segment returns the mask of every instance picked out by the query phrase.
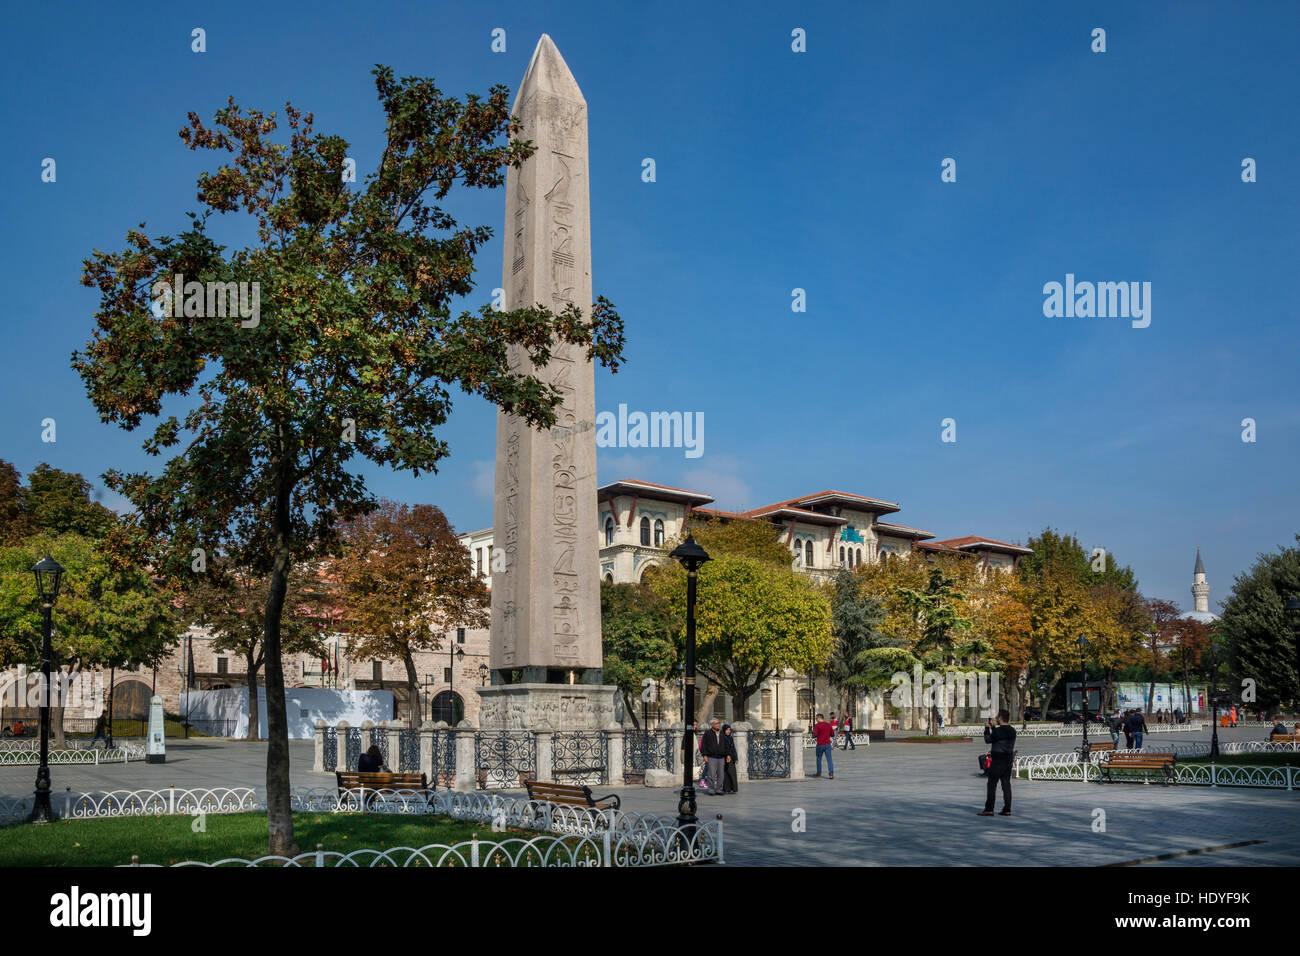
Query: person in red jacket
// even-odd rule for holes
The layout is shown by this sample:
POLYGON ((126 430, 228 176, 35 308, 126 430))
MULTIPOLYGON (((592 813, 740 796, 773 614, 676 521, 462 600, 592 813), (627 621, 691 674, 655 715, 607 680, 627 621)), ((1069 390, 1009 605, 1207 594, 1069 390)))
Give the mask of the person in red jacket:
POLYGON ((830 723, 826 722, 823 715, 819 713, 813 731, 816 743, 816 758, 817 770, 815 777, 821 778, 822 774, 822 762, 824 754, 829 772, 829 779, 834 779, 832 750, 833 751, 832 741, 834 734, 834 729, 830 723))

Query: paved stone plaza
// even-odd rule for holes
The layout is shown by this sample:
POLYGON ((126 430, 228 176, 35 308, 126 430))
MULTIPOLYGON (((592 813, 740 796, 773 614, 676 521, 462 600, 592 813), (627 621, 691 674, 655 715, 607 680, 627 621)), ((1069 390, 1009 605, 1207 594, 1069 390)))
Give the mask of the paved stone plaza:
MULTIPOLYGON (((836 754, 836 779, 751 782, 737 796, 700 797, 700 815, 724 814, 727 863, 767 865, 1099 865, 1255 840, 1258 845, 1173 858, 1167 865, 1293 865, 1300 861, 1300 793, 1203 787, 1031 781, 1015 782, 1013 817, 978 817, 986 784, 975 769, 981 742, 928 745, 887 742, 836 754), (791 832, 793 810, 806 811, 806 833, 791 832), (1106 810, 1106 833, 1093 833, 1094 808, 1106 810)), ((56 803, 65 786, 80 790, 237 786, 264 787, 265 744, 205 740, 168 742, 167 763, 52 767, 56 803)), ((625 809, 671 816, 676 813, 676 790, 618 787, 625 809)), ((333 774, 311 773, 312 741, 292 741, 293 786, 333 787, 333 774)), ((35 767, 1 767, 0 793, 10 796, 30 792, 35 767)), ((1021 754, 1069 751, 1078 738, 1021 738, 1021 754)), ((1221 741, 1262 739, 1261 729, 1224 730, 1221 741)), ((1151 744, 1204 740, 1204 734, 1160 735, 1151 744)), ((814 751, 806 750, 806 772, 813 772, 814 751)))

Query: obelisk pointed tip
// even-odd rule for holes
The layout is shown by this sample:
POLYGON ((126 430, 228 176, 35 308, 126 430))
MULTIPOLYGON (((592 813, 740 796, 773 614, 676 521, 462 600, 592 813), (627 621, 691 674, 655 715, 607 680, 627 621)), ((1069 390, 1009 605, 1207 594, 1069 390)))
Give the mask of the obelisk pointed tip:
POLYGON ((534 90, 549 92, 564 98, 585 102, 581 90, 559 51, 548 34, 542 34, 531 58, 520 87, 521 97, 534 90))

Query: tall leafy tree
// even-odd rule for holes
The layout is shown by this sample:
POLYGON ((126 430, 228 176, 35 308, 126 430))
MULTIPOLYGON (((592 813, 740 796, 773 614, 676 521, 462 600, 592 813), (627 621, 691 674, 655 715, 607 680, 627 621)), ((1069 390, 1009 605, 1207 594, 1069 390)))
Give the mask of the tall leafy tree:
POLYGON ((826 670, 828 682, 840 692, 839 706, 842 712, 847 706, 850 696, 860 691, 872 689, 875 669, 871 658, 864 653, 872 649, 898 646, 897 640, 887 637, 880 629, 886 615, 880 601, 860 588, 858 577, 848 570, 841 570, 833 579, 830 598, 832 626, 833 648, 826 670))
POLYGON ((458 101, 427 78, 396 79, 387 66, 373 71, 386 134, 378 166, 353 188, 341 182, 349 145, 341 136, 315 132, 312 115, 286 104, 287 142, 275 114, 242 110, 232 99, 208 123, 192 112, 180 136, 188 148, 219 153, 221 166, 198 177, 198 210, 179 234, 151 235, 143 224, 129 231, 122 251, 96 251, 85 262, 81 281, 101 295, 92 339, 72 359, 100 416, 131 431, 160 416, 144 447, 151 455, 168 456, 158 473, 109 471, 104 479, 139 511, 119 546, 144 550, 159 571, 176 579, 190 574, 195 552, 231 539, 242 543, 233 560, 269 577, 264 621, 269 740, 267 759, 268 842, 271 854, 295 852, 290 802, 288 745, 280 630, 291 567, 338 549, 338 522, 366 514, 376 506, 359 468, 363 460, 414 472, 433 471, 449 450, 437 434, 452 409, 452 389, 476 395, 538 427, 551 428, 562 393, 536 374, 563 341, 616 370, 623 343, 621 320, 603 298, 587 312, 572 304, 557 315, 542 306, 498 312, 488 305, 453 316, 451 303, 474 292, 475 257, 493 233, 488 226, 460 226, 443 203, 454 187, 493 188, 502 185, 507 165, 524 163, 534 147, 516 138, 505 86, 458 101), (246 315, 216 315, 199 294, 169 301, 163 291, 179 274, 187 282, 257 282, 260 312, 246 315), (207 234, 212 214, 245 213, 256 229, 256 243, 230 252, 207 234), (164 400, 181 400, 183 417, 164 415, 164 400))
MULTIPOLYGON (((805 576, 784 566, 721 553, 699 570, 696 619, 697 669, 732 697, 733 711, 739 720, 746 712, 746 701, 766 680, 787 667, 806 672, 814 665, 823 666, 832 652, 829 603, 823 591, 805 576)), ((675 565, 647 573, 648 584, 670 604, 679 640, 684 640, 686 571, 675 565)))
MULTIPOLYGON (((43 621, 31 568, 48 553, 65 568, 64 581, 52 614, 52 666, 69 678, 94 668, 157 666, 177 640, 178 626, 170 595, 141 570, 118 563, 97 548, 94 541, 77 534, 54 536, 36 535, 22 544, 0 549, 0 640, 0 666, 26 665, 31 671, 40 666, 43 621)), ((52 724, 56 745, 64 745, 63 707, 52 707, 52 724)))
POLYGON ((668 681, 679 658, 670 609, 666 601, 645 584, 601 582, 601 631, 603 647, 603 672, 605 680, 620 688, 627 712, 639 727, 639 696, 643 691, 643 682, 648 679, 661 684, 668 681))
POLYGON ((1271 711, 1282 705, 1300 701, 1300 670, 1297 665, 1293 624, 1284 610, 1286 602, 1292 597, 1300 596, 1300 547, 1286 547, 1275 553, 1260 555, 1250 570, 1237 576, 1231 593, 1223 606, 1223 614, 1216 630, 1226 649, 1231 674, 1244 688, 1253 687, 1259 709, 1271 711))
POLYGON ((348 522, 343 531, 345 553, 331 565, 340 585, 340 593, 350 634, 350 654, 357 658, 402 661, 407 675, 410 727, 417 728, 422 711, 414 653, 439 649, 443 634, 455 626, 486 628, 490 622, 488 590, 474 568, 470 552, 462 545, 440 508, 427 504, 408 505, 384 499, 376 511, 348 522))

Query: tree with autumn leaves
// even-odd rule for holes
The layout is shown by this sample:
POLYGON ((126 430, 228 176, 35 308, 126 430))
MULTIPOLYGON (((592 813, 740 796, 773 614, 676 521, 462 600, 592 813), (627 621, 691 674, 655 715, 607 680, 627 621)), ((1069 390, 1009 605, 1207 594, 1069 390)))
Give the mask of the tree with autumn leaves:
POLYGON ((475 572, 470 552, 462 545, 440 508, 427 504, 410 505, 384 500, 374 512, 349 521, 342 529, 343 555, 330 565, 337 583, 352 657, 403 662, 407 677, 410 727, 417 729, 422 708, 413 653, 441 649, 443 634, 453 627, 486 628, 490 623, 489 594, 481 578, 475 572))
POLYGON ((489 226, 461 227, 442 204, 455 187, 494 188, 503 185, 507 166, 523 164, 535 147, 519 138, 504 85, 461 100, 444 94, 430 78, 396 78, 387 66, 373 70, 386 134, 377 167, 351 188, 341 180, 350 146, 342 137, 316 132, 311 114, 286 104, 287 138, 275 114, 243 110, 231 98, 209 124, 193 112, 180 136, 187 147, 218 154, 219 169, 198 176, 198 209, 179 231, 159 235, 142 225, 128 230, 121 251, 94 251, 83 265, 82 282, 100 293, 92 338, 72 359, 101 418, 129 430, 151 426, 143 448, 164 461, 156 472, 106 472, 105 482, 132 502, 136 513, 113 542, 171 581, 186 585, 196 553, 215 554, 221 542, 240 542, 232 561, 268 578, 263 627, 268 718, 267 793, 269 853, 294 855, 281 631, 292 567, 337 552, 340 524, 367 514, 377 506, 359 467, 365 461, 418 473, 435 469, 449 449, 437 434, 451 412, 453 390, 477 395, 535 427, 552 427, 563 394, 540 377, 558 341, 579 347, 589 358, 616 370, 623 348, 622 320, 606 300, 553 313, 542 305, 500 312, 490 305, 453 315, 452 304, 474 292, 477 254, 494 233, 489 226), (205 315, 188 294, 181 310, 155 293, 179 275, 188 283, 259 283, 258 320, 205 315), (212 215, 248 215, 257 241, 230 251, 208 233, 212 215))

